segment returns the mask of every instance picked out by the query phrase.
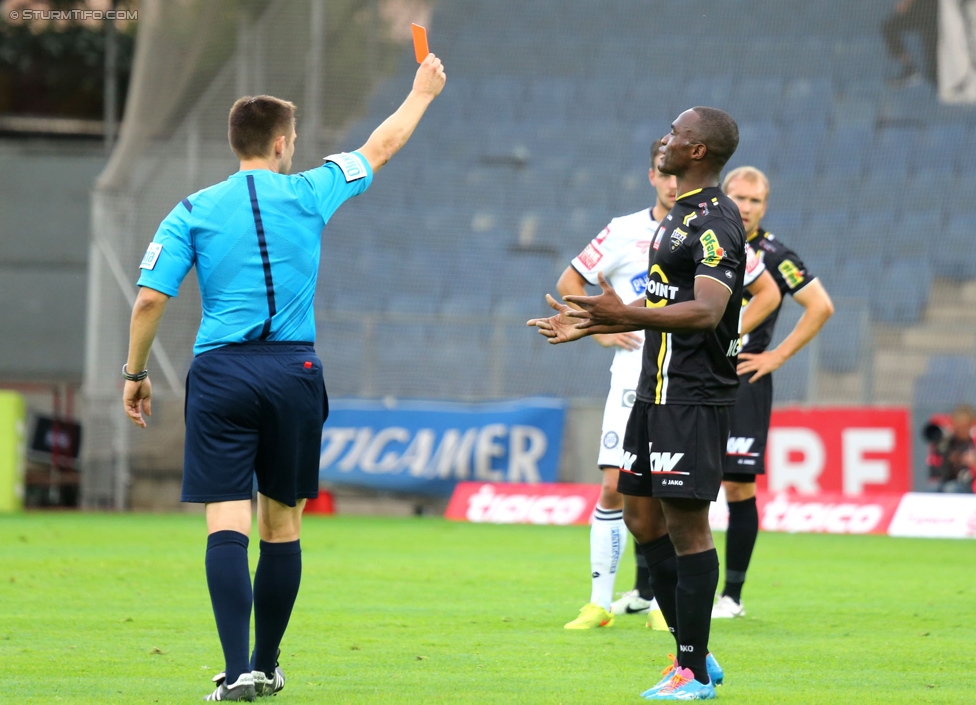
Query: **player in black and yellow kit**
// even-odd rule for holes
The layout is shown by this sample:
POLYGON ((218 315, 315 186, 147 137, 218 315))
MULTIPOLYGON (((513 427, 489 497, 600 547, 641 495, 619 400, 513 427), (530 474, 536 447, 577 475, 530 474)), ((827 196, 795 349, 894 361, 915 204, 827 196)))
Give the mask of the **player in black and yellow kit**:
POLYGON ((731 171, 724 180, 723 190, 738 206, 749 242, 775 280, 783 296, 790 294, 805 310, 792 332, 774 350, 768 350, 780 307, 761 322, 753 320, 754 313, 747 306, 743 311, 742 330, 753 330, 743 337, 738 370, 740 382, 732 418, 732 428, 728 443, 723 481, 729 508, 729 523, 726 539, 726 582, 721 596, 713 608, 712 618, 731 618, 745 615, 741 592, 758 534, 759 520, 756 503, 756 475, 765 473, 764 459, 773 398, 772 372, 810 341, 833 313, 833 305, 825 289, 794 251, 760 225, 768 203, 769 185, 767 177, 757 168, 745 166, 731 171))
POLYGON ((647 561, 654 591, 677 644, 678 658, 658 684, 641 694, 647 700, 711 699, 724 674, 708 652, 711 606, 718 580, 718 560, 708 522, 708 507, 718 494, 738 379, 736 372, 740 310, 746 264, 744 232, 738 210, 719 188, 719 174, 738 144, 738 127, 728 114, 712 108, 697 107, 680 114, 663 140, 661 172, 676 175, 679 197, 652 239, 645 301, 626 306, 600 275, 602 293, 596 297, 568 296, 564 299, 580 308, 576 310, 546 297, 557 316, 528 321, 553 343, 567 342, 591 334, 646 329, 643 363, 635 402, 626 430, 618 489, 624 496, 624 519, 647 561))

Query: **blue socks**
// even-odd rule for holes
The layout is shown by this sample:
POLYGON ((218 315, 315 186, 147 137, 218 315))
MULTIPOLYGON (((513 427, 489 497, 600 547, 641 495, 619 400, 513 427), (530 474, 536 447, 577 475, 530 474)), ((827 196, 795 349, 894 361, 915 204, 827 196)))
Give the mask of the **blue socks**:
POLYGON ((299 590, 302 566, 300 540, 278 544, 260 541, 260 556, 254 580, 255 645, 251 670, 260 670, 273 677, 280 642, 286 629, 299 590))
POLYGON ((249 672, 248 654, 252 592, 248 563, 248 537, 238 532, 228 530, 215 532, 208 537, 206 557, 206 569, 207 581, 218 632, 225 658, 226 683, 234 684, 242 673, 249 672))

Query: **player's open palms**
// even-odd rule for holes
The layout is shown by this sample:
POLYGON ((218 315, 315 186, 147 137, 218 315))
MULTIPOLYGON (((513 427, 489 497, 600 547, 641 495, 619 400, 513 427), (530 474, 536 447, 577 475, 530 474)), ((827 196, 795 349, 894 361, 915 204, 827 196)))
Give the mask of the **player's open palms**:
POLYGON ((538 318, 527 321, 527 325, 536 327, 541 335, 547 337, 549 343, 554 344, 569 342, 585 337, 586 332, 576 327, 578 320, 573 318, 568 315, 572 308, 555 300, 551 295, 547 294, 546 300, 550 307, 557 311, 556 315, 546 318, 538 318))
POLYGON ((570 319, 574 319, 579 328, 584 329, 602 326, 614 326, 620 323, 627 312, 628 306, 620 298, 609 284, 601 271, 598 275, 598 283, 602 292, 596 296, 568 296, 563 299, 577 307, 567 314, 570 319))

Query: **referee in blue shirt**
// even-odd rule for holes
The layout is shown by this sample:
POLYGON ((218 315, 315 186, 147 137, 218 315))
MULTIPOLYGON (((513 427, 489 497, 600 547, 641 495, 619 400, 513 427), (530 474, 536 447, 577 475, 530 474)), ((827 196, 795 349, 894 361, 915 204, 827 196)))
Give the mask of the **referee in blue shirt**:
POLYGON ((419 67, 409 96, 357 152, 332 155, 318 168, 289 176, 296 137, 293 103, 269 96, 241 97, 230 110, 228 134, 231 147, 240 161, 240 170, 226 180, 185 198, 164 218, 140 266, 139 293, 132 312, 123 401, 128 418, 143 429, 151 412, 151 384, 146 367, 150 349, 169 298, 174 297, 191 266, 196 266, 203 312, 186 387, 186 430, 182 501, 205 503, 208 534, 206 575, 226 669, 214 679, 218 687, 206 700, 252 700, 258 695, 273 695, 285 685, 276 657, 299 589, 301 571, 300 526, 305 499, 317 497, 321 431, 328 409, 321 362, 315 353, 314 299, 324 224, 344 201, 365 191, 378 170, 407 142, 431 101, 439 95, 447 79, 441 61, 431 53, 419 67), (252 587, 246 554, 252 522, 251 500, 254 475, 257 479, 260 556, 252 587), (252 601, 255 615, 255 646, 249 659, 249 626, 252 601))

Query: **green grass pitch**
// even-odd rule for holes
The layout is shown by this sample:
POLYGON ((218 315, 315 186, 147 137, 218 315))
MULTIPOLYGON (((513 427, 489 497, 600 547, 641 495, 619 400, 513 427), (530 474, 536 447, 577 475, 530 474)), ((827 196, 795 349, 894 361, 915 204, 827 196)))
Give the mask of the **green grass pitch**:
MULTIPOLYGON (((646 630, 640 616, 620 617, 613 628, 580 633, 561 629, 589 596, 588 528, 454 524, 438 519, 308 517, 304 525, 304 583, 281 655, 288 684, 275 703, 642 703, 637 694, 656 681, 674 645, 668 634, 646 630)), ((973 542, 893 539, 888 537, 762 534, 744 596, 749 616, 713 624, 711 647, 728 674, 718 699, 733 703, 976 703, 976 546, 973 542)), ((192 516, 66 514, 24 514, 0 519, 0 702, 161 703, 198 702, 210 689, 209 678, 223 666, 205 585, 203 518, 192 516)), ((634 569, 629 549, 616 587, 628 590, 634 569)), ((257 541, 252 540, 251 567, 257 563, 257 541)))

